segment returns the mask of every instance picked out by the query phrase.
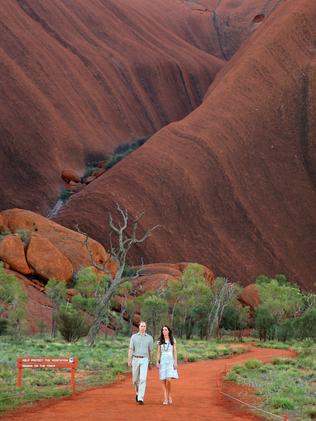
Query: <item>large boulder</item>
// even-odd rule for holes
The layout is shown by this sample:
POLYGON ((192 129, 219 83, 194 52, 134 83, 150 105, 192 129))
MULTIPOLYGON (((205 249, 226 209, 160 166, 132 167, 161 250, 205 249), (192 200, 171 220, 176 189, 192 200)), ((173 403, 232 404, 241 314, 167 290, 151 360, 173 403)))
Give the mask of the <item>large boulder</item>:
POLYGON ((74 273, 83 267, 90 266, 94 263, 101 266, 113 274, 116 274, 116 266, 111 257, 100 243, 76 231, 64 227, 42 216, 30 211, 21 209, 9 209, 1 213, 5 225, 14 233, 18 230, 22 229, 27 231, 31 234, 37 234, 51 242, 72 264, 74 273))
POLYGON ((73 271, 73 267, 69 259, 51 243, 48 239, 34 233, 31 237, 27 252, 27 261, 34 270, 35 273, 46 279, 53 278, 58 280, 67 282, 72 279, 73 271))
POLYGON ((64 169, 62 172, 61 176, 64 181, 68 183, 72 182, 79 183, 80 183, 81 179, 80 176, 75 170, 71 169, 64 169))
POLYGON ((260 300, 259 293, 257 286, 253 283, 254 284, 250 284, 243 289, 239 297, 239 301, 243 304, 248 306, 253 310, 255 310, 258 305, 260 304, 260 300))
MULTIPOLYGON (((186 269, 191 263, 185 262, 172 264, 168 263, 161 263, 144 265, 141 270, 140 274, 133 282, 133 286, 139 296, 145 292, 158 290, 160 288, 165 288, 168 286, 168 282, 173 280, 174 281, 180 280, 183 274, 186 269)), ((210 269, 203 265, 199 265, 203 268, 205 282, 210 285, 214 281, 215 277, 214 273, 210 269)))
POLYGON ((24 247, 23 243, 21 239, 18 235, 6 235, 0 242, 0 259, 6 263, 13 269, 23 274, 30 274, 31 270, 26 260, 25 256, 24 247))

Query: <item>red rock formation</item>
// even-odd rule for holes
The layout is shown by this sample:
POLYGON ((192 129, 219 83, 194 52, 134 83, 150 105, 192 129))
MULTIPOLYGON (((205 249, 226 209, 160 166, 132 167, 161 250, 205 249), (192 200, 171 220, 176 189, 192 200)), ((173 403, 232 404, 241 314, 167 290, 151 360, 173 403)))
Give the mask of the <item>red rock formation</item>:
POLYGON ((257 29, 259 24, 267 17, 281 4, 286 0, 272 0, 268 1, 256 0, 197 0, 190 2, 192 8, 196 13, 201 12, 204 5, 204 13, 208 13, 212 24, 212 38, 213 42, 211 51, 218 51, 217 55, 225 59, 230 59, 244 41, 257 29))
POLYGON ((12 269, 17 271, 23 274, 30 274, 31 270, 27 262, 25 257, 24 246, 22 241, 18 235, 6 235, 0 242, 0 260, 2 260, 9 265, 12 269))
POLYGON ((80 177, 76 171, 72 169, 64 169, 62 172, 61 176, 64 181, 68 183, 72 182, 79 183, 80 181, 80 177))
POLYGON ((316 197, 315 193, 316 173, 316 128, 314 111, 316 102, 315 74, 316 4, 308 0, 298 0, 294 2, 287 1, 264 23, 247 44, 237 53, 212 84, 202 105, 180 122, 171 124, 156 134, 144 146, 71 198, 67 206, 56 219, 69 227, 78 222, 91 236, 106 244, 108 228, 104 223, 108 210, 115 214, 115 202, 128 209, 131 216, 145 210, 145 217, 142 221, 143 231, 156 224, 161 224, 161 229, 156 231, 145 244, 134 250, 131 262, 137 265, 142 256, 148 262, 197 261, 210 267, 219 275, 225 275, 244 284, 262 274, 285 273, 289 279, 296 281, 303 287, 311 289, 315 281, 316 266, 316 197))
MULTIPOLYGON (((144 265, 142 269, 139 277, 132 281, 133 287, 138 295, 142 295, 144 292, 151 291, 155 291, 161 288, 165 288, 168 286, 168 282, 174 280, 179 280, 190 263, 184 262, 182 263, 171 264, 169 263, 161 263, 144 265)), ((203 268, 205 281, 210 284, 214 281, 215 277, 214 273, 209 269, 201 264, 203 268)))
POLYGON ((1 22, 2 28, 0 40, 1 80, 0 136, 2 148, 0 156, 0 209, 17 206, 45 212, 53 203, 62 187, 60 176, 62 169, 66 167, 82 170, 87 162, 102 157, 120 143, 152 133, 171 121, 180 119, 199 105, 209 85, 222 65, 222 60, 211 55, 207 48, 211 34, 208 16, 195 16, 187 6, 179 1, 156 0, 149 2, 145 0, 109 0, 105 2, 88 0, 35 2, 31 0, 20 0, 1 3, 1 22))
POLYGON ((25 230, 32 234, 37 234, 51 242, 71 263, 74 271, 78 271, 82 267, 90 266, 93 263, 103 266, 112 273, 115 274, 117 269, 115 264, 111 259, 109 255, 101 244, 86 236, 78 232, 68 229, 33 212, 21 209, 9 209, 1 213, 5 225, 14 233, 19 230, 25 230))
POLYGON ((256 308, 260 303, 260 299, 258 290, 256 286, 256 284, 250 284, 244 288, 241 293, 239 297, 240 302, 245 305, 249 306, 252 310, 255 310, 256 308))
POLYGON ((47 280, 53 278, 62 281, 68 282, 72 279, 73 271, 73 266, 69 259, 51 243, 48 239, 44 238, 37 234, 33 234, 30 239, 30 242, 27 251, 27 260, 29 264, 33 269, 35 273, 47 280))

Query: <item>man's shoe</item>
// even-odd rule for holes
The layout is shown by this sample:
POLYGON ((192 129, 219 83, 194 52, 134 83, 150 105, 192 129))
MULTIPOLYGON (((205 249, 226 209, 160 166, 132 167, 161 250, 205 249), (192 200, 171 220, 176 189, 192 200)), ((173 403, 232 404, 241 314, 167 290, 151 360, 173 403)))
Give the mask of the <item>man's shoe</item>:
POLYGON ((141 400, 139 400, 137 401, 139 405, 143 405, 145 403, 141 400))
POLYGON ((138 396, 137 394, 135 398, 136 402, 138 402, 138 396))

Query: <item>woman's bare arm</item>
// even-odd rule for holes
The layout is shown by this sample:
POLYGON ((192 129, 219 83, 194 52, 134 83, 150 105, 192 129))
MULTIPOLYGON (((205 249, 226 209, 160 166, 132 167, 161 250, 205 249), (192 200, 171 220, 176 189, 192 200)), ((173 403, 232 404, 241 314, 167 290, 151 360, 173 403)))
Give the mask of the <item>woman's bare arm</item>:
POLYGON ((156 355, 156 367, 159 368, 160 360, 160 347, 159 343, 158 343, 156 355))
POLYGON ((176 342, 174 342, 173 349, 174 366, 175 370, 177 367, 177 353, 176 342))

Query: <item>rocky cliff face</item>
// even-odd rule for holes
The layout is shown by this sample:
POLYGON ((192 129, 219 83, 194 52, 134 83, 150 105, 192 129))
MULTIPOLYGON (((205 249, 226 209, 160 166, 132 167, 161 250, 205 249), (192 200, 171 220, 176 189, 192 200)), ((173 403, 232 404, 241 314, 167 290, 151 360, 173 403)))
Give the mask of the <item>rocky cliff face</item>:
POLYGON ((230 58, 240 45, 262 23, 253 21, 256 16, 268 15, 281 0, 227 0, 177 1, 161 0, 110 0, 105 2, 88 0, 69 2, 65 0, 51 1, 17 0, 1 4, 0 29, 0 58, 2 65, 0 69, 0 139, 1 143, 0 166, 0 210, 13 207, 23 207, 46 214, 62 190, 60 175, 63 168, 73 168, 82 173, 86 163, 103 157, 117 145, 145 135, 151 135, 168 123, 183 118, 200 104, 207 89, 226 59, 230 58))
POLYGON ((284 273, 308 289, 315 283, 316 202, 315 189, 316 175, 315 74, 316 4, 309 0, 288 1, 278 8, 217 76, 201 106, 181 121, 171 124, 154 135, 147 144, 72 198, 56 220, 70 227, 76 222, 93 237, 107 244, 107 211, 113 211, 116 200, 133 215, 144 210, 143 230, 158 223, 163 227, 148 240, 145 247, 134 251, 133 264, 143 256, 147 262, 198 261, 211 267, 215 272, 246 283, 262 272, 269 274, 284 273))
POLYGON ((0 59, 2 64, 0 70, 0 137, 1 143, 0 166, 0 210, 17 206, 46 213, 48 207, 54 203, 62 186, 60 175, 63 168, 70 167, 82 171, 88 161, 102 157, 120 143, 156 132, 161 127, 172 121, 181 119, 200 104, 207 89, 223 63, 221 57, 215 57, 206 48, 211 35, 211 30, 207 16, 195 16, 189 7, 182 3, 163 0, 147 1, 112 0, 101 2, 81 0, 70 2, 65 0, 42 2, 30 0, 4 1, 1 6, 0 29, 0 59))

